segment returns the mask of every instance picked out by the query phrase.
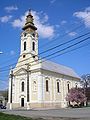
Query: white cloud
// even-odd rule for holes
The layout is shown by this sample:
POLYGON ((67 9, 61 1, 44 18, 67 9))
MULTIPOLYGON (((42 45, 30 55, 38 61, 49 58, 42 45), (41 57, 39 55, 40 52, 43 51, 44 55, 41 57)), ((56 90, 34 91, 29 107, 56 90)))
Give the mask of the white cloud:
POLYGON ((86 27, 90 28, 90 7, 87 8, 83 11, 79 11, 74 13, 73 15, 82 20, 84 23, 86 27))
POLYGON ((61 20, 61 25, 63 25, 67 23, 67 21, 63 20, 62 22, 61 20))
POLYGON ((4 23, 8 22, 12 17, 11 15, 7 16, 0 17, 0 21, 4 23))
POLYGON ((42 20, 40 20, 42 24, 43 24, 48 21, 48 15, 44 13, 42 13, 43 17, 42 15, 43 18, 39 18, 42 20))
POLYGON ((25 16, 23 16, 19 19, 15 19, 12 23, 13 27, 15 27, 22 28, 25 23, 25 16))
POLYGON ((13 11, 18 10, 17 6, 8 6, 4 8, 7 12, 9 12, 13 11))
MULTIPOLYGON (((43 13, 39 13, 35 11, 32 11, 32 15, 34 16, 34 21, 35 25, 38 29, 39 36, 43 38, 52 38, 54 35, 55 29, 54 31, 54 26, 49 25, 48 20, 48 15, 42 12, 43 13)), ((28 13, 27 11, 23 17, 22 15, 19 19, 15 19, 12 23, 13 27, 15 27, 22 28, 25 23, 25 18, 28 13)))
POLYGON ((78 34, 75 32, 69 32, 68 35, 72 37, 78 34))
POLYGON ((1 52, 0 50, 0 54, 3 54, 2 50, 1 52))

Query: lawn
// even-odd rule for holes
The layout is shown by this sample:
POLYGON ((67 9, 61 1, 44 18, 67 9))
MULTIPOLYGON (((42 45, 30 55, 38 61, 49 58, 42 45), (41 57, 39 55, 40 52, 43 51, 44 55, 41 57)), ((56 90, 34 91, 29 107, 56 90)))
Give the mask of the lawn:
POLYGON ((5 114, 0 112, 0 120, 43 120, 41 118, 35 119, 24 117, 17 115, 11 115, 5 114))

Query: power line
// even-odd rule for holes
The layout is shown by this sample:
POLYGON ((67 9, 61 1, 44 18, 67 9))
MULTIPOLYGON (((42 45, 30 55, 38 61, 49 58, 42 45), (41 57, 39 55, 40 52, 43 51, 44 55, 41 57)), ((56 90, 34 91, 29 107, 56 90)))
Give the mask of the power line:
MULTIPOLYGON (((69 50, 63 53, 61 53, 55 56, 49 58, 40 62, 41 63, 51 59, 54 58, 58 57, 62 55, 76 50, 84 47, 90 45, 90 43, 83 45, 79 47, 69 50)), ((24 63, 24 65, 25 65, 25 64, 24 63)), ((7 75, 7 77, 8 77, 8 76, 7 75)))
POLYGON ((77 37, 73 39, 66 42, 60 44, 54 47, 50 48, 47 50, 40 53, 41 54, 45 53, 54 49, 66 44, 71 42, 75 40, 85 36, 89 34, 90 34, 90 32, 89 32, 85 34, 77 37))
MULTIPOLYGON (((44 57, 38 60, 38 61, 41 60, 42 60, 49 57, 54 55, 60 52, 62 52, 70 48, 72 48, 72 47, 84 42, 89 39, 90 39, 90 37, 88 37, 84 39, 71 45, 69 45, 69 46, 55 52, 44 57)), ((23 64, 14 68, 18 68, 26 64, 23 64)), ((33 62, 29 62, 32 63, 36 61, 31 61, 33 62)), ((33 65, 35 65, 34 63, 33 65)))
POLYGON ((0 71, 0 73, 9 71, 10 69, 9 67, 8 69, 4 69, 0 71))
MULTIPOLYGON (((41 64, 43 62, 46 61, 45 58, 52 56, 58 53, 63 52, 63 51, 73 47, 74 46, 75 46, 81 43, 86 41, 86 40, 90 39, 90 37, 86 38, 76 43, 69 46, 65 48, 55 52, 51 54, 46 56, 39 60, 45 59, 43 60, 45 61, 40 61, 41 64)), ((34 65, 36 65, 35 63, 34 65)))
MULTIPOLYGON (((69 45, 69 46, 55 52, 46 56, 45 56, 38 60, 38 61, 49 57, 54 55, 60 52, 62 52, 70 48, 72 48, 72 47, 77 45, 83 42, 84 42, 90 38, 90 37, 88 37, 84 39, 71 45, 69 45)), ((34 62, 36 61, 32 61, 31 63, 30 61, 30 64, 34 62)), ((20 67, 22 66, 21 64, 20 67)), ((24 65, 25 65, 25 64, 24 63, 24 65)))
POLYGON ((16 58, 18 58, 18 56, 13 56, 13 57, 0 63, 0 65, 4 64, 13 60, 16 58))
MULTIPOLYGON (((81 25, 77 27, 66 33, 58 37, 62 37, 60 38, 64 37, 73 31, 78 29, 82 27, 82 23, 81 25)), ((49 41, 49 42, 48 42, 40 47, 40 48, 46 45, 48 45, 48 43, 50 42, 51 43, 53 41, 49 41)), ((4 62, 0 63, 1 64, 5 63, 12 60, 11 58, 10 60, 8 60, 4 62)), ((54 39, 53 43, 57 40, 59 39, 54 39)), ((90 16, 89 14, 88 16, 84 17, 86 18, 90 16)), ((40 54, 44 53, 44 51, 40 53, 40 54)), ((18 57, 13 57, 13 59, 16 58, 18 57)), ((87 24, 89 22, 88 20, 87 24)), ((46 51, 48 51, 47 49, 46 51)), ((83 20, 82 19, 82 21, 83 21, 83 20)), ((32 58, 32 57, 31 56, 31 58, 32 58)), ((16 63, 15 62, 15 64, 16 64, 16 63)))
MULTIPOLYGON (((90 43, 88 43, 86 44, 81 46, 67 51, 63 53, 61 53, 57 55, 50 58, 49 59, 55 58, 67 53, 71 52, 76 50, 87 46, 90 45, 90 43)), ((47 60, 48 60, 48 59, 47 58, 47 60)))
MULTIPOLYGON (((60 37, 63 37, 69 33, 72 32, 71 30, 70 32, 66 33, 60 37)), ((80 28, 82 25, 79 26, 73 29, 74 30, 80 28)), ((17 64, 15 63, 11 64, 8 66, 4 66, 7 67, 17 64)), ((46 52, 50 50, 54 48, 52 48, 45 51, 46 52)), ((40 54, 44 53, 44 51, 40 53, 40 54)), ((89 15, 85 17, 86 19, 89 15)), ((55 41, 54 39, 53 43, 55 41)), ((51 41, 50 40, 50 42, 51 42, 51 41)), ((55 48, 56 48, 56 47, 55 46, 55 48)), ((29 59, 30 59, 30 58, 29 57, 29 59)))
MULTIPOLYGON (((82 25, 79 26, 66 33, 61 36, 62 37, 63 37, 68 34, 74 30, 75 30, 81 27, 82 25)), ((59 47, 59 45, 56 46, 51 48, 40 53, 39 55, 49 51, 50 49, 50 51, 54 49, 52 48, 56 48, 59 47)), ((11 61, 12 59, 9 59, 11 60, 7 60, 6 62, 2 62, 5 63, 11 61)), ((10 64, 10 66, 12 66, 16 64, 17 62, 13 64, 10 64)), ((59 39, 54 39, 54 41, 53 42, 57 40, 59 39)), ((86 19, 89 15, 85 17, 86 19)), ((60 44, 61 47, 64 43, 63 42, 61 46, 60 44)), ((9 67, 7 66, 9 65, 5 66, 5 67, 9 67)), ((73 40, 76 39, 75 37, 73 40)), ((32 58, 31 56, 29 59, 32 58)), ((89 22, 88 20, 87 24, 89 22)), ((17 57, 12 58, 14 59, 15 58, 17 57)), ((89 34, 88 32, 87 34, 89 34)), ((51 40, 50 42, 52 42, 51 40)), ((68 43, 70 42, 66 42, 68 43)), ((81 37, 81 36, 80 35, 80 37, 81 37)), ((46 45, 47 45, 47 44, 46 43, 46 45)), ((44 46, 45 46, 45 45, 44 44, 44 46)), ((65 44, 66 44, 66 43, 65 43, 65 44)))
MULTIPOLYGON (((85 36, 89 34, 90 34, 90 32, 86 33, 77 37, 66 42, 60 44, 45 51, 40 53, 39 55, 52 50, 59 47, 67 44, 75 40, 85 36)), ((17 62, 16 62, 14 63, 13 63, 9 65, 2 67, 2 70, 7 67, 10 67, 16 64, 17 62)), ((29 58, 23 60, 19 62, 18 63, 20 63, 24 61, 28 60, 33 57, 29 57, 29 58)), ((35 61, 30 62, 33 63, 35 61)))
MULTIPOLYGON (((68 32, 58 37, 64 38, 62 37, 64 37, 70 33, 76 30, 77 30, 83 26, 83 22, 82 24, 83 20, 83 19, 78 23, 80 24, 81 22, 81 25, 80 25, 68 32)), ((41 47, 49 44, 50 43, 52 43, 52 41, 50 41, 46 43, 41 46, 41 47)), ((90 15, 87 15, 84 19, 90 16, 90 15)), ((53 43, 57 40, 59 39, 54 40, 56 39, 54 39, 53 43)), ((90 20, 87 22, 86 23, 90 22, 90 20)))
MULTIPOLYGON (((83 19, 78 23, 80 24, 81 22, 81 25, 76 27, 70 31, 62 35, 61 36, 62 37, 63 37, 67 35, 73 31, 78 29, 82 27, 83 23, 82 24, 83 20, 83 19)), ((51 43, 53 41, 50 41, 46 43, 47 46, 49 42, 51 43)), ((90 16, 90 15, 87 15, 84 19, 90 16)), ((41 47, 45 46, 45 44, 43 45, 41 47)), ((82 11, 84 9, 83 7, 82 11)), ((88 20, 87 24, 89 22, 88 20)), ((54 40, 53 43, 55 40, 54 38, 54 40)), ((57 38, 56 40, 58 40, 57 38)), ((60 37, 60 36, 59 36, 59 37, 60 37)))
MULTIPOLYGON (((58 57, 62 55, 76 50, 89 45, 90 43, 83 45, 79 47, 69 50, 63 53, 61 53, 57 55, 47 59, 42 61, 39 61, 39 63, 41 63, 51 59, 54 58, 58 57)), ((34 65, 35 65, 35 64, 34 63, 34 65)))
POLYGON ((44 57, 43 58, 49 57, 53 55, 53 54, 57 54, 59 52, 63 51, 72 47, 85 41, 90 38, 89 36, 88 38, 86 38, 76 43, 65 48, 61 50, 55 52, 51 54, 44 57))

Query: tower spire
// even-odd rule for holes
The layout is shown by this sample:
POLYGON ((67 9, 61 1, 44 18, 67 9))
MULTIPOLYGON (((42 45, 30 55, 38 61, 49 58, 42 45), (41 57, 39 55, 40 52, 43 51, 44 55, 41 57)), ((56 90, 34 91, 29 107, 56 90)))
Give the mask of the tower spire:
POLYGON ((29 9, 28 15, 26 17, 26 21, 24 27, 21 29, 25 30, 29 29, 30 31, 30 29, 34 30, 38 30, 37 29, 34 25, 33 19, 34 21, 33 16, 31 13, 31 9, 29 9))

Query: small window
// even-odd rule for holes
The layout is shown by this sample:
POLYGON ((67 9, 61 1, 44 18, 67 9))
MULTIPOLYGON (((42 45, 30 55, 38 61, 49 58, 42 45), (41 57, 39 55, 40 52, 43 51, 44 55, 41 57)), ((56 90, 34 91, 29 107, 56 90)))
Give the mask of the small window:
POLYGON ((60 90, 60 86, 58 81, 57 83, 57 91, 59 94, 60 90))
POLYGON ((35 58, 35 56, 32 57, 35 58))
POLYGON ((24 43, 24 50, 26 50, 26 40, 24 43))
POLYGON ((22 93, 24 90, 24 82, 22 82, 22 93))
POLYGON ((48 80, 46 80, 46 90, 48 93, 48 80))
POLYGON ((24 33, 24 37, 26 37, 27 33, 24 33))
POLYGON ((32 42, 32 50, 35 51, 35 42, 32 42))
POLYGON ((35 33, 33 33, 32 36, 35 37, 35 33))
POLYGON ((27 56, 23 55, 23 59, 24 58, 27 56))

